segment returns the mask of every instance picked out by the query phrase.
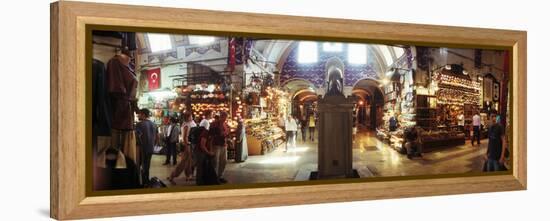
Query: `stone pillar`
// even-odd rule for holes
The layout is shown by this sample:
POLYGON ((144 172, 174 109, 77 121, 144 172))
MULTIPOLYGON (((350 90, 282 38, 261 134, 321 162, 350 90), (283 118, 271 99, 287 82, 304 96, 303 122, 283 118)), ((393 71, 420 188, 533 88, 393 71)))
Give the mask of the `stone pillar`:
POLYGON ((352 154, 352 115, 355 99, 351 97, 337 96, 326 96, 318 101, 318 106, 319 120, 318 127, 319 131, 318 156, 318 169, 317 176, 311 178, 315 179, 338 178, 345 178, 358 177, 352 166, 353 161, 352 154))

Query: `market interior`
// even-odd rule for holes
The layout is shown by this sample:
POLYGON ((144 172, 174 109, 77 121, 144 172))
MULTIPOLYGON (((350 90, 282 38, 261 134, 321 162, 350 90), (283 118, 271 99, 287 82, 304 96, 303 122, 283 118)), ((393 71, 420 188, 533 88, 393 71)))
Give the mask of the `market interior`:
POLYGON ((349 168, 360 178, 479 172, 483 169, 491 114, 498 114, 500 122, 507 126, 509 73, 508 52, 500 50, 450 48, 332 42, 319 42, 278 39, 93 31, 93 114, 94 190, 148 187, 157 185, 178 186, 198 185, 198 165, 205 160, 194 155, 199 146, 188 142, 192 126, 202 126, 205 118, 209 125, 216 125, 222 112, 227 113, 227 125, 225 166, 215 165, 221 183, 255 183, 297 181, 336 177, 341 165, 349 164, 341 175, 350 178, 349 168), (350 128, 344 124, 345 131, 329 132, 331 125, 338 125, 324 103, 326 97, 333 94, 352 103, 349 110, 350 128), (154 124, 158 137, 155 141, 149 161, 143 138, 153 135, 140 131, 143 109, 150 110, 149 120, 154 124), (422 145, 418 155, 408 154, 406 145, 408 129, 415 127, 422 145), (326 154, 341 153, 333 151, 342 147, 326 147, 333 140, 345 142, 350 141, 351 156, 346 155, 334 160, 326 160, 326 154), (473 117, 478 114, 481 126, 474 129, 473 117), (170 140, 174 126, 179 128, 175 142, 170 140), (109 154, 116 154, 116 160, 109 164, 109 154), (324 165, 332 166, 323 178, 324 165), (174 147, 176 157, 170 161, 174 147), (331 75, 332 70, 337 70, 338 75, 331 75), (185 119, 190 114, 192 121, 185 119))

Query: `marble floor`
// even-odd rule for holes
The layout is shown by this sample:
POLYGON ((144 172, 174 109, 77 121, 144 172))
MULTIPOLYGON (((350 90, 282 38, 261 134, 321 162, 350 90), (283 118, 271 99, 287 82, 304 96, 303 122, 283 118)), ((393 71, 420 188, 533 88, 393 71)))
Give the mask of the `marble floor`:
MULTIPOLYGON (((465 145, 444 148, 426 153, 420 158, 409 159, 375 137, 373 133, 367 132, 359 132, 354 142, 353 151, 353 166, 358 172, 361 177, 378 177, 399 176, 477 172, 482 171, 483 155, 486 150, 488 140, 482 140, 481 146, 471 146, 467 141, 465 145)), ((317 170, 317 142, 303 142, 299 138, 295 148, 289 148, 289 151, 285 152, 284 143, 272 152, 264 155, 256 156, 249 156, 245 162, 237 163, 232 160, 228 160, 224 176, 232 184, 249 183, 278 182, 308 180, 310 172, 317 170)), ((150 171, 151 177, 156 176, 169 185, 171 184, 166 179, 175 166, 162 166, 165 156, 154 154, 150 171)), ((186 181, 183 174, 174 180, 178 186, 194 185, 194 181, 186 181)), ((302 137, 298 133, 298 138, 302 137)))

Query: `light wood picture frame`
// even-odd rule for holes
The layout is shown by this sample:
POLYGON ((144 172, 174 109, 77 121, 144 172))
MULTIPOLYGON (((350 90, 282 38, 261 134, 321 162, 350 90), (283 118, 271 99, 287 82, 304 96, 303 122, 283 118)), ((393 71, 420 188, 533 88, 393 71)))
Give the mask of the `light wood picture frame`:
POLYGON ((51 62, 50 169, 50 198, 51 218, 70 219, 167 213, 259 207, 411 197, 502 191, 526 190, 527 183, 527 31, 522 31, 412 24, 260 14, 138 6, 73 2, 53 2, 50 7, 51 35, 51 62), (86 107, 89 100, 86 95, 91 83, 87 78, 86 43, 87 27, 94 26, 113 26, 130 29, 135 28, 151 28, 162 31, 178 31, 188 33, 232 33, 272 37, 293 37, 301 39, 314 39, 377 43, 389 42, 419 45, 464 46, 482 46, 486 48, 506 48, 510 50, 511 68, 510 104, 511 142, 509 146, 513 157, 511 172, 480 176, 453 176, 425 177, 421 176, 405 179, 374 179, 368 182, 333 182, 297 185, 257 186, 253 188, 215 189, 197 191, 163 192, 140 194, 133 192, 119 195, 101 196, 91 196, 86 190, 89 180, 86 166, 89 125, 86 107), (235 202, 236 198, 246 199, 235 202))

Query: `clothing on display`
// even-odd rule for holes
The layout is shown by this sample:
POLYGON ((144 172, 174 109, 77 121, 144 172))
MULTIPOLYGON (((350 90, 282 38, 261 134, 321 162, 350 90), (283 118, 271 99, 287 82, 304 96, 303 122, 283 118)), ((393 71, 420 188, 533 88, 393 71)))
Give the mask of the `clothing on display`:
POLYGON ((116 148, 122 151, 126 157, 130 159, 134 162, 135 162, 137 167, 139 168, 140 156, 139 157, 140 152, 137 150, 136 141, 136 136, 134 131, 125 131, 113 129, 112 131, 111 142, 112 147, 116 148))
POLYGON ((94 59, 92 63, 92 118, 93 132, 94 136, 110 136, 111 124, 110 103, 108 98, 108 94, 106 86, 106 78, 105 67, 104 63, 98 60, 94 59))
POLYGON ((106 148, 96 156, 94 172, 94 190, 102 190, 125 189, 132 189, 140 187, 139 181, 138 166, 129 158, 116 148, 106 148))
POLYGON ((112 128, 120 130, 132 130, 134 126, 134 113, 137 108, 136 99, 137 86, 138 82, 133 70, 128 66, 122 63, 123 55, 116 55, 108 61, 106 72, 107 72, 107 89, 109 93, 112 108, 111 110, 112 128))

